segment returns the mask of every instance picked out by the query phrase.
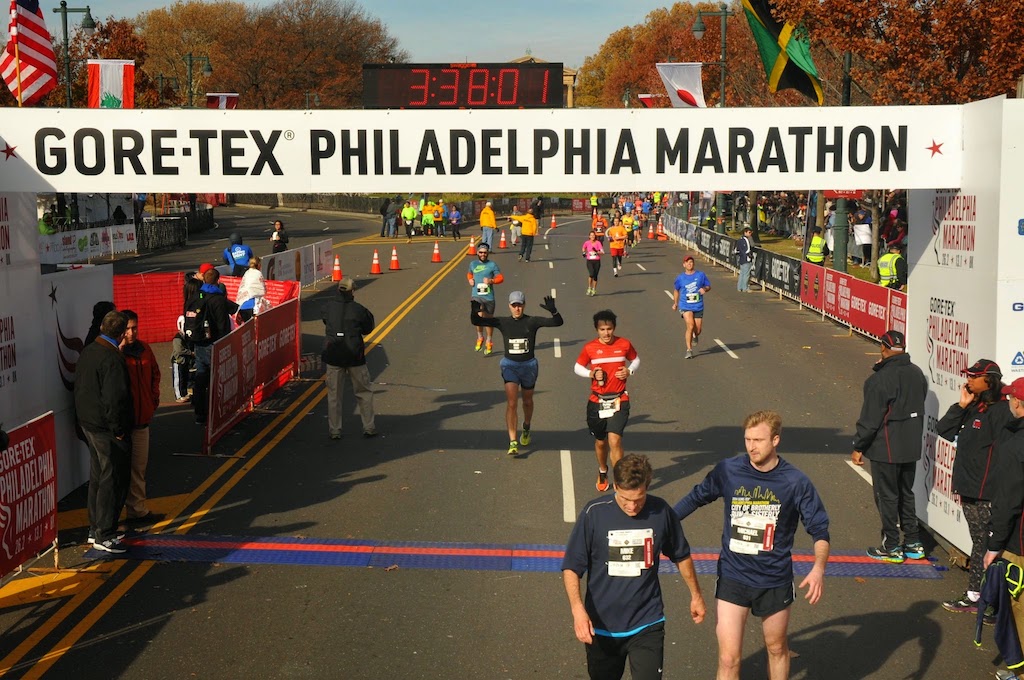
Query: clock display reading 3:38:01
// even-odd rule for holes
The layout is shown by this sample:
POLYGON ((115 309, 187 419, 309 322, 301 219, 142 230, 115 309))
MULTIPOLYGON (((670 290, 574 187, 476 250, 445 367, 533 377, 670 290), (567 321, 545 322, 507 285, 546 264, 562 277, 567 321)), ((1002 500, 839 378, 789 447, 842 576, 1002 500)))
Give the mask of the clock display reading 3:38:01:
POLYGON ((363 106, 368 109, 558 108, 563 107, 562 82, 563 64, 549 63, 522 63, 486 64, 467 63, 463 64, 363 64, 363 106))

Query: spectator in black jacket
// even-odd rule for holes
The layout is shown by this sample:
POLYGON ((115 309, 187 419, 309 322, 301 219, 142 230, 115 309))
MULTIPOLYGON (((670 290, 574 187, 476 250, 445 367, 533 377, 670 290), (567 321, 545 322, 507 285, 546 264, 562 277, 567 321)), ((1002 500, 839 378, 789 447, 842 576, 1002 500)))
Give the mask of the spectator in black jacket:
POLYGON ((104 316, 99 328, 99 336, 82 350, 76 368, 74 394, 77 421, 84 434, 90 453, 90 479, 87 502, 90 527, 90 540, 97 550, 118 554, 126 552, 120 543, 124 535, 118 531, 118 519, 126 501, 129 485, 131 445, 130 437, 134 424, 131 388, 126 363, 119 346, 125 334, 127 319, 121 312, 111 311, 104 316))
POLYGON ((377 435, 370 377, 366 363, 363 337, 373 331, 375 323, 372 313, 354 300, 354 281, 348 277, 339 281, 337 296, 329 300, 322 309, 322 319, 325 325, 325 341, 322 357, 326 365, 326 381, 328 392, 328 424, 331 439, 339 439, 341 435, 343 415, 342 397, 344 388, 343 382, 346 372, 350 378, 361 416, 364 437, 373 437, 377 435))
MULTIPOLYGON (((1012 418, 1000 434, 995 445, 996 450, 994 475, 997 482, 993 488, 991 526, 984 563, 986 570, 992 562, 1001 557, 1019 568, 1024 568, 1024 536, 1022 529, 1024 514, 1024 378, 1017 378, 1012 384, 1002 389, 1002 394, 1007 395, 1012 418)), ((1018 636, 1024 634, 1024 598, 1013 598, 1011 606, 1018 636)))
POLYGON ((875 501, 882 521, 882 545, 866 549, 868 556, 881 561, 903 563, 905 556, 914 559, 924 557, 924 548, 920 541, 913 489, 917 462, 920 457, 924 424, 924 403, 928 388, 926 379, 920 368, 913 364, 905 350, 905 337, 900 331, 888 330, 881 338, 881 358, 873 367, 874 373, 865 381, 862 410, 856 426, 852 457, 853 464, 862 465, 864 457, 872 461, 871 471, 875 501), (900 528, 904 535, 904 542, 900 543, 900 528))
POLYGON ((189 309, 201 309, 202 323, 202 332, 193 338, 196 370, 193 391, 193 404, 196 424, 205 425, 208 416, 209 400, 210 369, 212 361, 212 346, 215 341, 231 333, 231 322, 230 317, 238 311, 238 306, 226 297, 223 289, 219 284, 219 272, 214 268, 203 273, 204 283, 199 292, 200 299, 186 304, 186 317, 189 317, 189 309))
POLYGON ((965 371, 968 381, 961 387, 959 403, 953 403, 937 424, 937 434, 945 440, 956 443, 956 453, 952 474, 953 491, 960 495, 960 502, 972 541, 967 589, 960 598, 941 603, 947 611, 962 613, 976 613, 981 593, 984 553, 988 536, 988 526, 991 516, 992 490, 995 482, 994 469, 995 440, 1013 417, 1006 400, 1001 393, 1002 387, 1000 366, 991 360, 980 359, 965 371))

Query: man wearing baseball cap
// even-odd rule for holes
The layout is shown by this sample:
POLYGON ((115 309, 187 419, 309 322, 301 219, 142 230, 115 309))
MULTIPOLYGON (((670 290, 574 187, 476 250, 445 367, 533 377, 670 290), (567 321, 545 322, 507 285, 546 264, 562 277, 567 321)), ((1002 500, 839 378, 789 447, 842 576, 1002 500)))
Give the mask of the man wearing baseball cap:
MULTIPOLYGON (((992 472, 994 479, 998 480, 993 489, 991 523, 983 565, 986 570, 998 558, 1008 561, 1005 578, 989 578, 983 586, 983 600, 995 600, 999 590, 1006 592, 1011 573, 1019 574, 1024 565, 1024 539, 1021 532, 1024 512, 1024 376, 1002 389, 1001 393, 1007 396, 1011 419, 1001 431, 995 444, 995 467, 992 472), (989 583, 994 586, 994 592, 990 592, 989 583)), ((1005 662, 1013 669, 1024 667, 1024 658, 1021 654, 1019 639, 1024 632, 1024 598, 1011 596, 1002 601, 1008 599, 1016 633, 1016 641, 1001 628, 1007 625, 1005 606, 999 608, 996 624, 996 639, 1005 662)), ((1019 676, 1001 674, 996 677, 1014 678, 1019 676)))
POLYGON ((866 549, 868 556, 881 561, 902 563, 907 555, 913 558, 924 557, 924 549, 920 541, 913 489, 917 463, 920 457, 925 415, 924 406, 928 389, 927 380, 920 368, 913 364, 905 350, 906 342, 903 332, 889 329, 880 339, 881 359, 873 366, 873 374, 864 382, 864 398, 853 444, 852 462, 861 466, 865 457, 872 461, 871 470, 875 500, 882 522, 882 545, 866 549), (905 540, 900 543, 900 528, 905 540))
POLYGON ((544 327, 555 327, 563 325, 563 320, 556 308, 554 298, 546 295, 540 307, 552 314, 550 319, 527 315, 524 311, 526 299, 523 291, 513 291, 509 296, 510 317, 483 317, 480 302, 474 298, 470 321, 475 325, 485 326, 490 334, 495 327, 501 331, 504 341, 504 353, 500 365, 507 400, 506 421, 509 437, 508 455, 518 455, 520 445, 527 446, 531 443, 531 427, 534 408, 533 396, 540 368, 535 355, 536 334, 538 329, 544 327), (518 437, 518 403, 521 390, 524 416, 522 437, 518 437))
POLYGON ((959 598, 942 602, 943 608, 950 612, 976 614, 981 593, 984 554, 988 536, 988 526, 991 516, 991 503, 995 478, 991 472, 994 466, 995 449, 993 445, 1000 433, 1013 418, 1006 400, 1001 393, 1003 386, 1000 367, 992 360, 980 359, 964 371, 967 381, 961 386, 959 402, 951 405, 936 427, 937 434, 948 441, 956 443, 956 455, 953 466, 952 477, 953 491, 960 495, 960 502, 972 541, 967 589, 959 598))
MULTIPOLYGON (((476 247, 477 260, 470 262, 466 277, 471 289, 471 315, 475 318, 479 309, 481 318, 493 317, 495 309, 494 285, 502 283, 504 279, 497 264, 489 260, 490 247, 486 242, 482 242, 476 247)), ((493 327, 486 325, 486 346, 484 342, 484 332, 485 324, 475 324, 477 336, 475 349, 478 353, 483 348, 485 355, 490 355, 493 350, 493 327)))

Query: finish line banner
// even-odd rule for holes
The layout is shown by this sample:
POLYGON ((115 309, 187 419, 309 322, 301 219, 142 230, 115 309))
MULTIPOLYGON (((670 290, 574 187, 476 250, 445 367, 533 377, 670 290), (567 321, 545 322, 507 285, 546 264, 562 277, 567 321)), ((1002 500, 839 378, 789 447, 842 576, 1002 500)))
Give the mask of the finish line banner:
POLYGON ((828 186, 836 190, 897 186, 911 189, 961 186, 963 106, 921 106, 917 107, 798 108, 686 110, 660 109, 604 109, 412 111, 333 111, 5 109, 0 120, 0 182, 8 192, 124 192, 126 185, 139 192, 237 192, 241 193, 406 192, 411 185, 430 193, 504 191, 603 192, 666 186, 680 189, 713 186, 720 190, 784 189, 796 186, 828 186))

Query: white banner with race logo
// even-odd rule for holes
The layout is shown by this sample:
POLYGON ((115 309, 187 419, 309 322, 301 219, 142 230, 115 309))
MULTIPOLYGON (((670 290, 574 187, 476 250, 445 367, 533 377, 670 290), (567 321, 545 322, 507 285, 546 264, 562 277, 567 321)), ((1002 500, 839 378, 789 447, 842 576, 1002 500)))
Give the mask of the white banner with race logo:
POLYGON ((413 185, 426 192, 544 191, 549 192, 607 192, 670 186, 675 189, 764 190, 814 186, 845 190, 872 187, 926 188, 961 185, 962 106, 889 106, 844 108, 691 109, 682 114, 674 109, 432 110, 337 110, 281 111, 6 109, 0 127, 0 147, 12 149, 0 164, 0 186, 19 191, 123 192, 126 185, 142 192, 330 193, 341 187, 352 193, 404 192, 413 185))
MULTIPOLYGON (((908 255, 910 276, 908 349, 914 362, 923 369, 930 382, 930 394, 926 403, 927 425, 915 490, 918 514, 928 525, 961 550, 969 554, 971 547, 969 532, 951 481, 956 452, 955 446, 936 435, 935 423, 959 397, 965 369, 979 358, 996 359, 1006 370, 1007 364, 997 350, 997 322, 1010 311, 992 303, 997 297, 997 283, 1002 277, 1000 244, 1006 237, 1006 224, 1000 216, 1003 194, 1000 188, 1000 155, 1007 161, 1002 121, 1004 106, 1000 98, 964 106, 964 181, 959 189, 919 190, 909 193, 910 241, 908 255)), ((1020 264, 1014 264, 1012 271, 1020 272, 1020 264)))
POLYGON ((62 232, 50 235, 39 234, 38 239, 38 249, 40 262, 47 264, 78 263, 99 259, 111 259, 112 255, 137 252, 136 234, 134 224, 127 224, 62 232))

